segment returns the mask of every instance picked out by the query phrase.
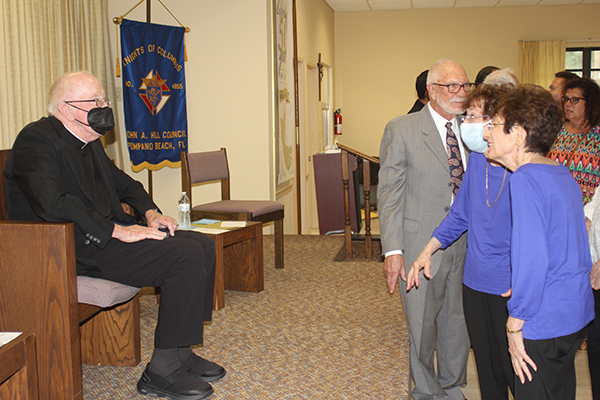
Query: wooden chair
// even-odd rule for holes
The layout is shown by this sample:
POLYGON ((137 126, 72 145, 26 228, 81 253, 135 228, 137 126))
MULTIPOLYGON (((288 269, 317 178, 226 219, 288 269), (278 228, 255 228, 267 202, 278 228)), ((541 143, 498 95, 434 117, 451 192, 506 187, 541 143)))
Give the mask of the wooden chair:
MULTIPOLYGON (((20 331, 34 333, 36 338, 39 399, 83 399, 82 372, 81 363, 122 366, 135 366, 141 361, 140 338, 140 311, 138 289, 101 279, 76 276, 74 223, 50 223, 6 221, 8 216, 4 191, 4 175, 0 174, 0 275, 0 331, 20 331)), ((0 163, 3 170, 9 150, 1 150, 0 163)))
POLYGON ((283 231, 284 206, 278 202, 272 201, 230 200, 230 193, 229 170, 227 159, 226 149, 222 148, 218 151, 194 153, 181 152, 182 174, 182 191, 186 192, 190 200, 192 220, 196 220, 204 218, 223 220, 258 221, 264 223, 274 222, 275 228, 275 268, 284 268, 284 254, 283 231), (221 181, 221 201, 193 206, 192 197, 192 185, 212 181, 221 181))

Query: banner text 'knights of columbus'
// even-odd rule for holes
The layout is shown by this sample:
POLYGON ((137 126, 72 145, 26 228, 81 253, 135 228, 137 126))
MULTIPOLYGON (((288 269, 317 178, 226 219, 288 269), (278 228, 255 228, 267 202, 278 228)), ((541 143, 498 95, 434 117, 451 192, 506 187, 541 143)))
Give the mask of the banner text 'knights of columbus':
POLYGON ((133 171, 138 172, 144 169, 158 170, 165 166, 180 167, 180 151, 187 151, 187 122, 184 61, 184 36, 185 28, 138 22, 124 19, 121 25, 121 34, 123 91, 125 122, 129 152, 133 171))

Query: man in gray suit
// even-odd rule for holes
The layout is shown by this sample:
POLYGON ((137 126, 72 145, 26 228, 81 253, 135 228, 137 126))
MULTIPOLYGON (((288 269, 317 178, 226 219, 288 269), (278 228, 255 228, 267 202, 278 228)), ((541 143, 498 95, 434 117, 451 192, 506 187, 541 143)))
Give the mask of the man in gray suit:
POLYGON ((462 303, 462 280, 466 249, 466 237, 462 237, 450 246, 435 253, 432 259, 431 279, 422 279, 419 287, 406 291, 406 265, 411 265, 430 238, 433 231, 448 213, 461 181, 467 155, 459 137, 458 115, 464 111, 462 103, 472 86, 462 66, 453 60, 444 59, 435 63, 429 71, 427 85, 430 101, 420 112, 395 118, 387 124, 381 143, 378 195, 382 249, 385 256, 384 267, 390 292, 394 292, 398 280, 410 337, 411 373, 415 386, 412 395, 415 400, 428 399, 464 400, 460 386, 466 385, 466 368, 470 345, 464 319, 462 303), (437 348, 437 374, 434 367, 434 352, 437 348))

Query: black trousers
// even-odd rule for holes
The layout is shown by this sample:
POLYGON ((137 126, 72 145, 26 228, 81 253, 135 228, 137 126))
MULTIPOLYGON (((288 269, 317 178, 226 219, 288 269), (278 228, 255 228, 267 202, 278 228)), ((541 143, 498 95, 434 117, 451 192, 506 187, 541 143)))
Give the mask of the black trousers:
POLYGON ((200 232, 177 231, 175 236, 161 240, 147 240, 131 243, 125 243, 112 238, 103 250, 92 244, 76 251, 79 256, 95 260, 102 272, 101 278, 137 287, 160 287, 161 294, 157 326, 155 332, 155 347, 163 349, 201 344, 203 340, 203 321, 211 321, 215 260, 215 249, 213 240, 200 232))
POLYGON ((588 326, 588 359, 592 390, 594 400, 600 400, 600 290, 593 290, 595 302, 595 318, 588 326))
POLYGON ((530 368, 532 379, 531 383, 526 377, 525 384, 521 384, 520 380, 515 381, 515 400, 576 400, 576 374, 574 360, 576 353, 585 337, 586 330, 585 328, 573 334, 552 339, 542 340, 524 340, 525 350, 535 363, 537 367, 537 372, 530 368))
POLYGON ((505 328, 508 317, 507 304, 508 299, 501 296, 489 294, 474 290, 463 284, 463 303, 465 318, 470 339, 475 358, 481 396, 485 400, 509 400, 508 388, 514 394, 514 382, 515 374, 513 370, 508 349, 508 345, 505 328))

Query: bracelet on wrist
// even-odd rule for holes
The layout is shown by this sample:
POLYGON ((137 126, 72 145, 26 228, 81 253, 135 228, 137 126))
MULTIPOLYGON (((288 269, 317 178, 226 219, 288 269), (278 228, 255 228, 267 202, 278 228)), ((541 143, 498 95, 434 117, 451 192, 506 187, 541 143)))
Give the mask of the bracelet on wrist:
POLYGON ((522 330, 522 328, 521 328, 517 330, 511 330, 507 325, 506 328, 506 332, 509 333, 513 334, 520 333, 522 330))

